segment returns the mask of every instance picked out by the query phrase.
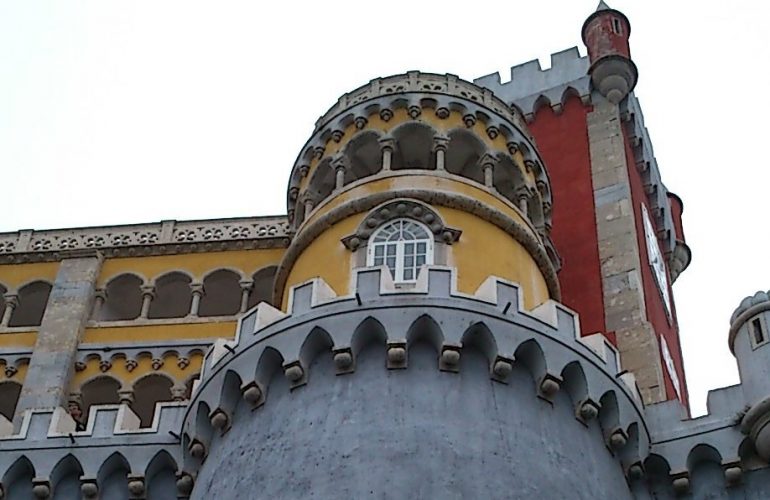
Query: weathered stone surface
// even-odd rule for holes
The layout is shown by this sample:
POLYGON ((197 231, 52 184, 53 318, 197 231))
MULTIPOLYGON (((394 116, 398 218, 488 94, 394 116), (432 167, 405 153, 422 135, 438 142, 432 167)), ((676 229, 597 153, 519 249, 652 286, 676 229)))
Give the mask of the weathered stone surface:
POLYGON ((16 410, 16 418, 26 409, 62 406, 65 402, 79 341, 92 307, 96 280, 102 264, 102 255, 94 251, 75 254, 62 260, 53 286, 37 337, 32 357, 16 410))

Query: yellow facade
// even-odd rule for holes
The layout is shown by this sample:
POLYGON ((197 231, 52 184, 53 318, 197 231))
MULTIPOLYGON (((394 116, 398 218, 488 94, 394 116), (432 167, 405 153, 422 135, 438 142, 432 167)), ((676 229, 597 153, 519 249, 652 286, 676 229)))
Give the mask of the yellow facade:
POLYGON ((0 265, 0 284, 8 288, 8 290, 16 290, 28 283, 39 280, 51 283, 55 280, 59 265, 59 262, 42 262, 38 263, 30 263, 6 265, 0 265))
POLYGON ((260 269, 279 263, 285 250, 280 249, 256 249, 252 250, 209 252, 154 256, 117 258, 107 259, 104 263, 96 286, 104 287, 112 278, 125 273, 132 273, 143 277, 147 280, 152 280, 170 271, 181 271, 192 276, 194 280, 201 281, 209 273, 215 270, 224 268, 237 270, 245 277, 251 276, 260 269))

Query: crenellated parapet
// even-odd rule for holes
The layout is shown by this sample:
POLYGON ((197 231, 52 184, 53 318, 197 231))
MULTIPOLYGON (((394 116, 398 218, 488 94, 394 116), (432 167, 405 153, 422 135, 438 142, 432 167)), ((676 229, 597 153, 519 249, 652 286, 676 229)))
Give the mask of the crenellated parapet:
MULTIPOLYGON (((484 393, 497 387, 517 386, 524 376, 532 388, 531 399, 518 401, 516 406, 567 406, 563 414, 570 416, 559 425, 570 427, 576 422, 591 439, 598 439, 598 448, 616 458, 627 471, 639 464, 649 451, 649 431, 644 420, 642 403, 632 375, 621 371, 616 350, 601 334, 581 336, 578 318, 572 312, 552 300, 532 310, 525 310, 518 285, 491 277, 472 296, 456 292, 454 269, 434 266, 423 269, 418 284, 411 290, 398 290, 382 268, 358 269, 353 294, 339 297, 319 279, 292 288, 287 314, 263 303, 242 318, 236 340, 217 342, 206 355, 201 379, 185 416, 182 434, 185 451, 185 471, 194 476, 204 467, 221 459, 222 436, 240 432, 235 429, 268 417, 273 399, 294 398, 325 385, 337 383, 334 375, 349 377, 350 388, 355 386, 360 369, 369 374, 371 362, 383 364, 382 383, 393 384, 390 373, 420 373, 424 347, 434 353, 433 369, 450 384, 474 384, 474 390, 484 393), (486 382, 482 384, 471 364, 483 359, 486 382), (378 356, 364 354, 376 348, 378 356)), ((333 400, 318 405, 348 405, 345 401, 333 400)), ((378 384, 362 374, 361 384, 378 384)), ((423 397, 443 397, 432 391, 423 397)), ((284 446, 293 449, 290 437, 284 446)))
MULTIPOLYGON (((176 432, 187 403, 159 403, 156 408, 152 426, 140 429, 139 419, 127 405, 104 405, 91 407, 87 426, 79 431, 76 423, 64 408, 28 410, 24 412, 19 429, 15 434, 9 427, 0 430, 0 490, 14 498, 24 498, 24 491, 38 498, 91 498, 145 498, 145 494, 156 485, 177 481, 177 465, 181 460, 176 432)), ((186 481, 180 476, 182 487, 186 481)))
POLYGON ((545 105, 552 107, 559 114, 566 99, 574 95, 579 96, 583 102, 590 102, 591 94, 591 78, 588 72, 590 65, 589 57, 581 57, 576 46, 550 55, 551 67, 544 70, 537 59, 511 67, 509 80, 504 82, 500 74, 494 73, 473 80, 475 84, 489 89, 498 97, 521 112, 530 122, 539 108, 545 105))

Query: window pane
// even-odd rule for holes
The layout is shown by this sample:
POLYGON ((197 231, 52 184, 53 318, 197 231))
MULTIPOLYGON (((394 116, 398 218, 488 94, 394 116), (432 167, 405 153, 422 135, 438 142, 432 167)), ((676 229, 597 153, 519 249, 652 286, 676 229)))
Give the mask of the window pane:
POLYGON ((379 256, 375 256, 373 261, 373 265, 375 266, 379 266, 383 264, 384 260, 383 257, 379 256))
POLYGON ((417 252, 421 254, 427 253, 426 252, 426 243, 424 242, 418 242, 417 245, 417 252))
POLYGON ((424 265, 426 262, 425 256, 424 256, 421 255, 416 257, 416 266, 418 267, 424 265))
POLYGON ((404 272, 404 280, 410 280, 414 279, 413 276, 413 270, 411 269, 405 269, 404 272))
POLYGON ((375 247, 375 257, 381 257, 384 253, 384 247, 380 245, 379 245, 375 247))

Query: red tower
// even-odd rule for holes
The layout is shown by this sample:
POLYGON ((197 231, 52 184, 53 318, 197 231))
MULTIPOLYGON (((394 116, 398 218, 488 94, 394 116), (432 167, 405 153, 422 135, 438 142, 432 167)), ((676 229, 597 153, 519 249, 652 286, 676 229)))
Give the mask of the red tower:
POLYGON ((638 76, 637 69, 630 57, 629 39, 631 27, 627 17, 619 11, 610 8, 601 0, 596 11, 587 18, 582 27, 582 40, 587 47, 591 65, 589 71, 594 86, 605 98, 614 103, 619 103, 635 86, 638 76))

